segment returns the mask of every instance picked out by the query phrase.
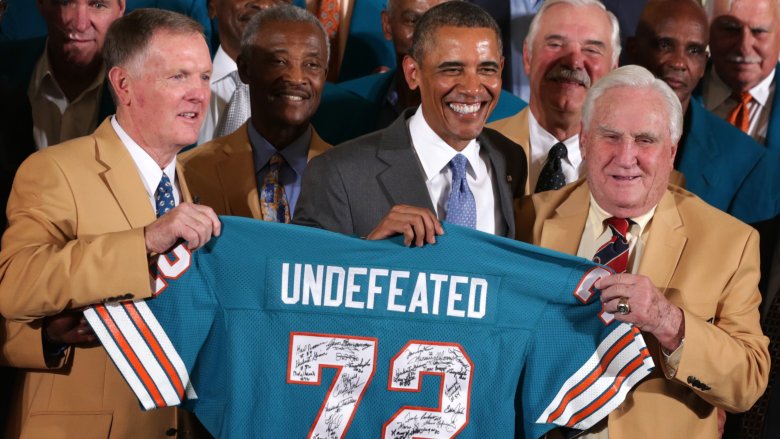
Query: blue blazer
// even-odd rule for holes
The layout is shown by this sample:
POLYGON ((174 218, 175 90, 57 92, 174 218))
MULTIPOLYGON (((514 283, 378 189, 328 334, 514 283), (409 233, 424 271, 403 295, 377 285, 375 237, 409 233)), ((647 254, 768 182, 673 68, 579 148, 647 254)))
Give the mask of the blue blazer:
POLYGON ((692 97, 689 107, 690 115, 690 126, 687 130, 686 144, 681 145, 678 170, 684 174, 686 188, 713 206, 731 214, 747 224, 772 218, 780 211, 780 175, 776 161, 771 160, 771 156, 766 149, 741 131, 704 108, 699 100, 692 97))

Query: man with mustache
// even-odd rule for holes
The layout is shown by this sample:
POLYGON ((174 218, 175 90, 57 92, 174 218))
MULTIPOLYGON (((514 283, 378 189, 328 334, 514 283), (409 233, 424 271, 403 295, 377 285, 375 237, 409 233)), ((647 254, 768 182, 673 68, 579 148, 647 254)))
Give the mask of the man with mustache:
POLYGON ((582 160, 579 151, 579 135, 582 104, 587 91, 593 83, 616 66, 620 51, 619 30, 616 18, 597 0, 551 0, 544 3, 532 21, 523 49, 525 70, 531 80, 531 92, 529 106, 513 116, 494 122, 489 125, 523 147, 528 157, 528 192, 538 192, 559 188, 580 178, 582 160))
POLYGON ((251 112, 247 85, 240 80, 236 61, 240 51, 240 41, 245 28, 251 17, 261 10, 277 4, 289 4, 293 0, 208 0, 208 11, 211 18, 216 19, 219 32, 219 47, 213 59, 213 73, 211 79, 211 96, 206 115, 197 143, 201 144, 232 133, 249 118, 251 112))
POLYGON ((241 216, 277 222, 288 222, 297 202, 301 180, 309 160, 331 147, 319 137, 309 121, 317 110, 328 70, 329 47, 325 29, 315 16, 303 9, 287 4, 280 4, 259 12, 248 24, 241 41, 238 68, 242 81, 248 83, 252 110, 252 117, 233 133, 198 147, 182 155, 187 180, 191 193, 220 214, 241 216))
POLYGON ((710 10, 710 44, 712 67, 704 78, 702 90, 704 106, 717 115, 733 124, 765 146, 775 158, 780 157, 780 100, 776 99, 776 69, 780 47, 780 7, 777 0, 713 0, 708 6, 710 10))
POLYGON ((500 93, 502 61, 499 29, 494 20, 481 8, 467 2, 451 1, 432 7, 420 19, 415 30, 409 54, 403 60, 403 71, 411 88, 420 90, 421 106, 407 110, 387 128, 343 144, 312 160, 304 177, 300 198, 295 213, 296 223, 374 239, 403 234, 406 245, 435 242, 435 235, 443 233, 439 219, 499 235, 514 237, 513 200, 521 195, 525 179, 526 162, 522 149, 495 131, 482 128, 500 93))
MULTIPOLYGON (((627 52, 628 61, 647 68, 655 75, 666 82, 675 92, 683 106, 684 118, 683 131, 675 161, 675 167, 684 177, 684 186, 710 204, 748 223, 765 220, 777 214, 777 200, 780 195, 780 184, 778 180, 777 163, 769 159, 765 149, 739 130, 705 109, 698 99, 690 97, 705 71, 709 27, 706 12, 696 0, 656 0, 648 3, 643 12, 635 36, 628 39, 627 52)), ((673 178, 681 177, 680 173, 674 172, 673 178)), ((683 185, 679 179, 673 183, 683 185)))

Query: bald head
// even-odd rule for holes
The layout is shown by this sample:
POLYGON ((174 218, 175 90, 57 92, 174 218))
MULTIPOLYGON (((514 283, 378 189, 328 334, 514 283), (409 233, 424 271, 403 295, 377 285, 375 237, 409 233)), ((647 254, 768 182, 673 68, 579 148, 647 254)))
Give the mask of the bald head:
POLYGON ((627 54, 631 62, 645 67, 657 77, 663 80, 672 88, 682 104, 684 110, 687 110, 691 95, 704 73, 706 65, 706 49, 708 42, 708 24, 706 12, 696 0, 651 0, 644 9, 637 28, 636 35, 628 41, 627 54))

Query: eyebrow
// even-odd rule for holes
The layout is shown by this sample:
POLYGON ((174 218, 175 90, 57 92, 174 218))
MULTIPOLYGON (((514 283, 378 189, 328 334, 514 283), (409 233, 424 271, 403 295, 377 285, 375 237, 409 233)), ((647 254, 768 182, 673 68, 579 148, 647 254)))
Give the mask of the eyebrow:
POLYGON ((441 69, 444 68, 459 67, 463 67, 465 63, 458 61, 445 61, 441 63, 437 66, 437 67, 441 69))
MULTIPOLYGON (((588 39, 584 41, 584 45, 593 45, 597 46, 601 48, 606 48, 606 43, 600 40, 594 39, 588 39)), ((545 41, 553 40, 557 40, 568 41, 571 39, 559 34, 552 34, 545 36, 545 41)))

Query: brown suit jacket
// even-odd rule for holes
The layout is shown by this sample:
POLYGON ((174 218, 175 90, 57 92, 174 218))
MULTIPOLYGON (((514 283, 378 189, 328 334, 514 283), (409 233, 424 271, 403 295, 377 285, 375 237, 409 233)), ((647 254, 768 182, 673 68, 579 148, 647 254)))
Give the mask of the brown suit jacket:
MULTIPOLYGON (((0 311, 5 317, 25 321, 117 297, 143 298, 152 295, 142 228, 155 220, 155 214, 133 161, 107 120, 91 134, 33 154, 19 168, 8 204, 9 227, 3 237, 0 259, 0 311)), ((25 369, 18 384, 6 433, 8 437, 39 438, 163 438, 177 430, 182 436, 191 431, 190 416, 171 408, 142 413, 137 400, 101 346, 69 349, 59 370, 25 369)), ((17 367, 42 367, 40 332, 23 329, 3 345, 5 361, 17 367), (31 341, 27 348, 20 343, 26 338, 31 341)), ((189 194, 183 179, 178 179, 184 200, 189 194)))
MULTIPOLYGON (((655 371, 629 393, 625 402, 608 416, 609 439, 648 437, 669 438, 717 438, 717 406, 733 413, 749 409, 766 387, 769 368, 768 339, 761 333, 758 308, 760 297, 757 286, 759 277, 758 236, 755 230, 710 206, 686 191, 670 186, 658 205, 650 226, 638 273, 647 276, 664 295, 684 311, 685 331, 684 347, 676 375, 669 380, 665 376, 666 364, 656 340, 646 333, 646 340, 656 365, 655 371)), ((517 207, 518 239, 569 254, 576 254, 586 221, 590 202, 588 184, 581 180, 559 190, 536 194, 521 201, 517 207)))
MULTIPOLYGON (((248 135, 247 122, 232 134, 201 145, 179 156, 191 194, 198 197, 201 203, 214 209, 217 214, 238 216, 258 219, 262 218, 254 166, 253 155, 248 135)), ((312 128, 312 136, 308 156, 308 161, 331 148, 312 128)))

